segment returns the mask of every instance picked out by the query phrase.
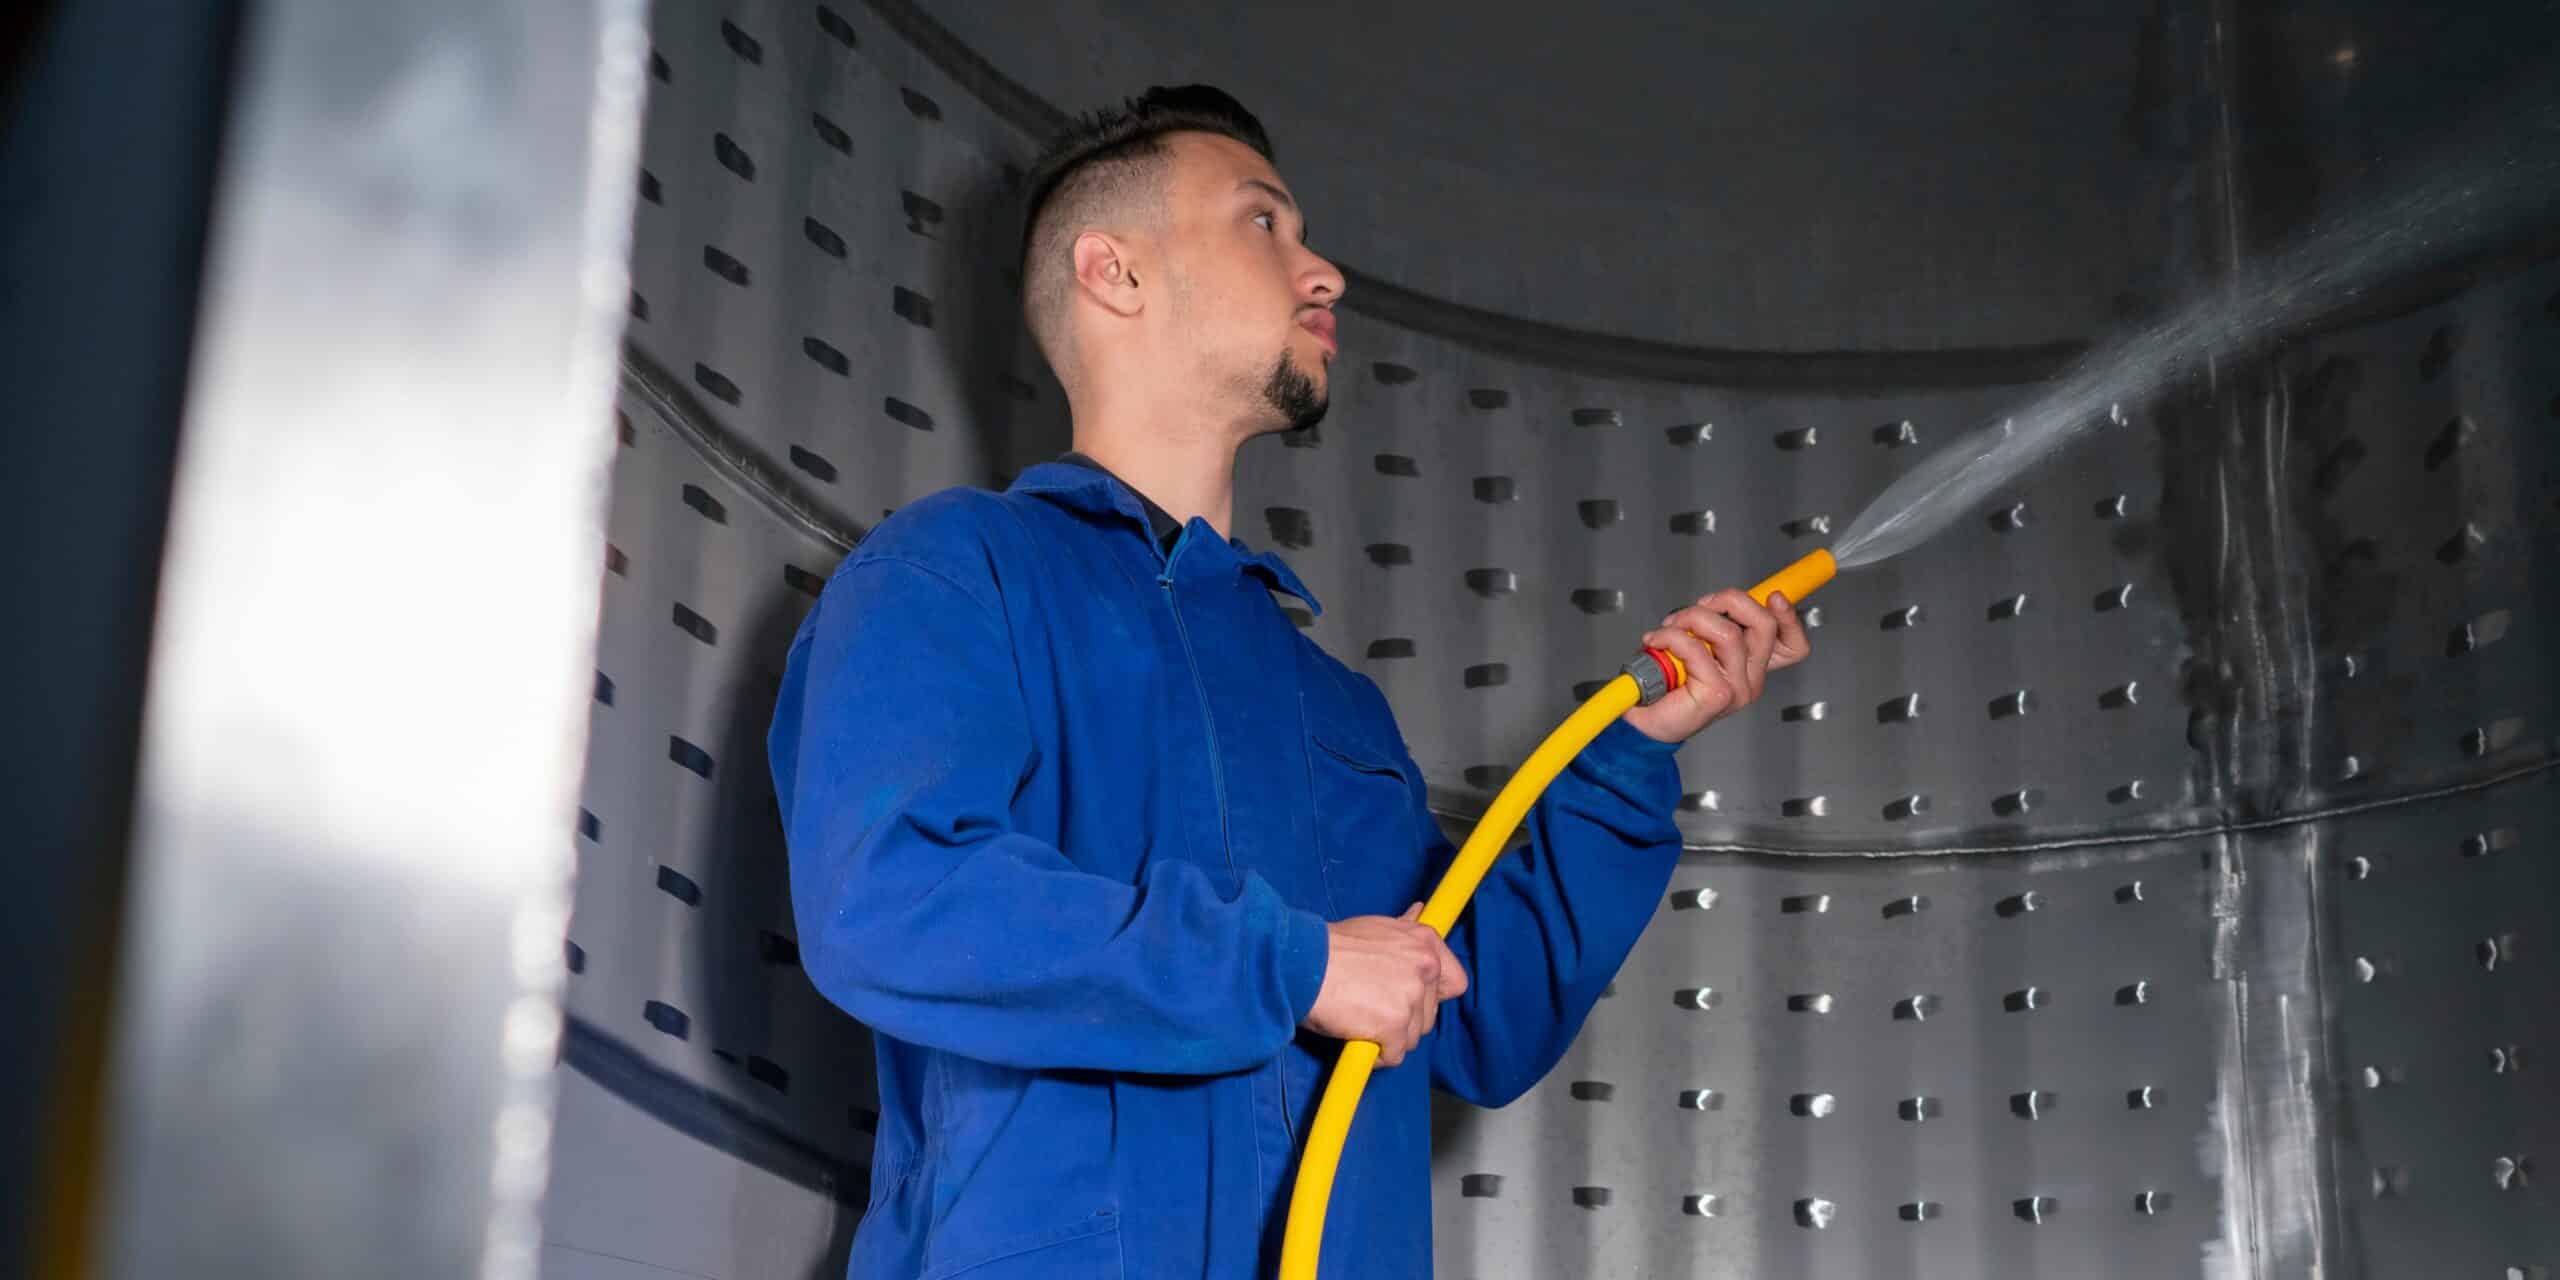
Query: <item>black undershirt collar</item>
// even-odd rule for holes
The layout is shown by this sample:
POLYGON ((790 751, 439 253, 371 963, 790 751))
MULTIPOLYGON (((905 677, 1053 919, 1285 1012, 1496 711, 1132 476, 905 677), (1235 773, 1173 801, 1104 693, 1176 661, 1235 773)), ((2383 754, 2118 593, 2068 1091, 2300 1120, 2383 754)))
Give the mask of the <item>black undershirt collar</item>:
POLYGON ((1160 549, 1169 554, 1185 525, 1151 499, 1102 464, 1081 452, 1071 450, 1054 460, 1061 463, 1086 467, 1103 473, 1129 489, 1144 507, 1150 527, 1160 549))

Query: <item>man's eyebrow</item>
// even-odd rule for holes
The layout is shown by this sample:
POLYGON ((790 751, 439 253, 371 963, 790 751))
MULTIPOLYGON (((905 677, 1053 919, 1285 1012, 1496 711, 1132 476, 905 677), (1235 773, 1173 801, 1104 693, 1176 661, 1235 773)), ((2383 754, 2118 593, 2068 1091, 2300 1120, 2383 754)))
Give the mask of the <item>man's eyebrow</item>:
POLYGON ((1274 185, 1256 178, 1247 177, 1239 181, 1239 189, 1259 189, 1281 204, 1296 212, 1297 207, 1291 196, 1285 191, 1274 185))

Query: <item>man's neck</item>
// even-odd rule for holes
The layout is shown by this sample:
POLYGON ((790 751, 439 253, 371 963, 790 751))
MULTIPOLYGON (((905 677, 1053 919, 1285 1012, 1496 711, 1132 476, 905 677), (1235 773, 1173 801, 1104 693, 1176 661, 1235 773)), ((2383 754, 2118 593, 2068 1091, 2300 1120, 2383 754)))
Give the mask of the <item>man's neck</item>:
POLYGON ((1185 524, 1195 515, 1207 521, 1222 539, 1232 536, 1236 442, 1217 426, 1152 422, 1124 417, 1090 419, 1078 414, 1072 429, 1073 448, 1093 459, 1185 524))

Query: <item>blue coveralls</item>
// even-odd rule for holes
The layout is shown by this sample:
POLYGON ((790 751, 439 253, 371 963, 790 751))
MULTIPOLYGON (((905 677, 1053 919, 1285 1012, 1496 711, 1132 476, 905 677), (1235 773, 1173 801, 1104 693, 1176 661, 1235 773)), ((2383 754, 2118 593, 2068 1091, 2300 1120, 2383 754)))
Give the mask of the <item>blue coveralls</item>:
MULTIPOLYGON (((879 525, 839 568, 793 641, 768 746, 788 841, 801 958, 818 989, 875 1033, 881 1103, 869 1203, 852 1245, 856 1280, 1064 1280, 1271 1275, 1297 1152, 1339 1043, 1300 1029, 1326 972, 1328 920, 1397 913, 1424 897, 1455 854, 1427 812, 1424 782, 1377 687, 1305 638, 1271 597, 1274 589, 1320 608, 1286 564, 1192 518, 1168 551, 1149 536, 1141 497, 1107 472, 1058 461, 1031 466, 1003 493, 953 488, 912 503, 879 525)), ((1448 940, 1472 982, 1414 1054, 1370 1082, 1350 1136, 1330 1208, 1324 1275, 1419 1278, 1431 1273, 1429 1087, 1490 1107, 1519 1096, 1557 1062, 1661 899, 1678 854, 1674 750, 1618 722, 1576 759, 1529 815, 1530 845, 1499 860, 1448 940)))

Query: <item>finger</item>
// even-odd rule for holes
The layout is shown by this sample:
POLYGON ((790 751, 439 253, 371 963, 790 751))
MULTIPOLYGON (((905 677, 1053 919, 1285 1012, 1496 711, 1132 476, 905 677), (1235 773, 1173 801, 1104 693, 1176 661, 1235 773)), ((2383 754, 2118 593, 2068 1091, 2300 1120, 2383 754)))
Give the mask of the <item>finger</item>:
POLYGON ((1436 1026, 1443 987, 1442 969, 1435 955, 1432 962, 1430 978, 1426 982, 1419 1008, 1418 1036, 1428 1036, 1436 1026))
POLYGON ((1738 588, 1727 588, 1714 593, 1700 602, 1702 606, 1714 612, 1722 613, 1747 626, 1756 624, 1763 620, 1774 620, 1767 607, 1745 590, 1738 588))
POLYGON ((1416 902, 1411 905, 1397 919, 1405 921, 1417 921, 1423 908, 1422 902, 1416 902))
POLYGON ((1772 669, 1781 669, 1793 665, 1810 654, 1810 642, 1803 623, 1792 602, 1781 592, 1772 592, 1770 599, 1770 610, 1777 620, 1778 630, 1771 663, 1772 669))
POLYGON ((1740 624, 1721 610, 1700 606, 1693 606, 1680 612, 1678 625, 1692 631, 1721 655, 1723 650, 1732 649, 1737 659, 1746 645, 1746 635, 1740 624))
POLYGON ((1748 688, 1748 646, 1744 631, 1737 623, 1723 614, 1699 606, 1682 612, 1682 624, 1697 633, 1710 645, 1713 661, 1725 677, 1727 683, 1737 695, 1748 688))
POLYGON ((1442 970, 1437 955, 1426 952, 1422 965, 1422 987, 1420 998, 1414 1008, 1416 1037, 1428 1033, 1435 1024, 1442 985, 1442 970))
POLYGON ((1717 593, 1712 599, 1713 606, 1743 627, 1745 634, 1747 688, 1755 701, 1762 691, 1777 633, 1774 615, 1745 592, 1735 589, 1717 593))
POLYGON ((1690 633, 1712 650, 1717 661, 1722 661, 1728 649, 1738 656, 1744 648, 1744 633, 1740 626, 1720 612, 1700 606, 1693 605, 1676 612, 1665 625, 1673 629, 1690 633))
POLYGON ((1392 1065, 1401 1058, 1409 1046, 1405 1033, 1407 1028, 1405 1019, 1382 1019, 1377 1030, 1370 1036, 1380 1047, 1380 1060, 1383 1065, 1392 1065))
POLYGON ((1444 944, 1440 949, 1441 975, 1440 999, 1444 1001, 1459 997, 1468 989, 1470 982, 1466 972, 1451 950, 1444 944))
POLYGON ((1729 704, 1729 692, 1706 645, 1686 629, 1665 628, 1648 634, 1646 643, 1671 653, 1678 659, 1687 674, 1679 692, 1705 711, 1710 718, 1722 715, 1729 704))
POLYGON ((1731 713, 1740 703, 1739 694, 1724 671, 1710 659, 1706 665, 1695 669, 1699 674, 1685 685, 1681 692, 1688 696, 1710 723, 1731 713))
POLYGON ((1667 653, 1676 659, 1683 674, 1684 686, 1689 675, 1712 662, 1701 643, 1687 631, 1676 628, 1666 621, 1663 625, 1645 633, 1641 640, 1643 646, 1667 653))

